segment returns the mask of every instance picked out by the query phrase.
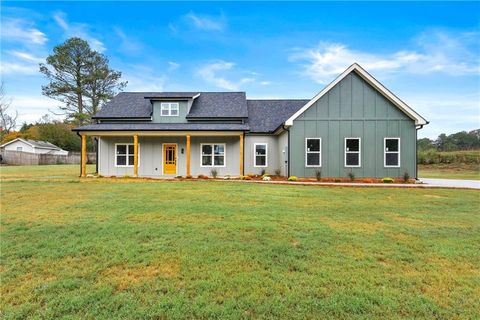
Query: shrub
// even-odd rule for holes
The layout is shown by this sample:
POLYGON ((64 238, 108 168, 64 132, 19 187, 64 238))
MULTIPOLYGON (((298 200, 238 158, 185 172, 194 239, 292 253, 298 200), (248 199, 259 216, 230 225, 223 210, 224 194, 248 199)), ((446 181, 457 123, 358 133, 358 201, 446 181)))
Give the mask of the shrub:
POLYGON ((265 169, 262 169, 260 175, 263 176, 265 175, 266 171, 265 169))
POLYGON ((281 170, 280 169, 276 169, 275 171, 275 175, 278 176, 282 175, 281 174, 281 170))
POLYGON ((320 181, 321 179, 321 170, 315 170, 315 176, 317 181, 320 181))
POLYGON ((405 171, 403 174, 402 179, 403 177, 403 182, 406 183, 408 183, 410 179, 410 175, 409 175, 408 171, 405 171))
POLYGON ((393 183, 394 181, 394 179, 389 177, 384 177, 383 179, 382 177, 382 182, 385 183, 393 183))
POLYGON ((192 179, 192 176, 190 175, 185 176, 186 179, 192 179))
POLYGON ((216 169, 212 169, 210 172, 210 173, 213 178, 217 178, 218 174, 217 170, 216 169))
POLYGON ((122 177, 125 178, 130 178, 130 175, 126 174, 122 177))
POLYGON ((355 179, 355 175, 354 173, 350 171, 347 175, 349 177, 350 181, 354 181, 355 179))
POLYGON ((248 176, 241 176, 240 179, 243 180, 252 180, 252 177, 247 175, 248 176))
POLYGON ((201 174, 196 177, 199 179, 208 179, 208 177, 204 175, 201 174))
POLYGON ((290 176, 289 178, 288 176, 288 181, 297 181, 298 179, 298 177, 294 176, 290 176))
POLYGON ((247 173, 247 176, 252 178, 257 176, 256 175, 256 174, 251 173, 247 173))
POLYGON ((178 179, 180 179, 184 178, 180 175, 179 175, 174 178, 178 179))

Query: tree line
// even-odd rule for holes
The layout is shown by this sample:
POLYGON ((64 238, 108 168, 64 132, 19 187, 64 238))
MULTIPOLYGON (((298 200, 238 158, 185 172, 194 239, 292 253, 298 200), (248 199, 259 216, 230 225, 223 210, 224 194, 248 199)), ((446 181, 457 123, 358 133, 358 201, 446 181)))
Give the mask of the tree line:
POLYGON ((92 49, 86 40, 74 37, 53 48, 53 53, 46 58, 45 63, 39 63, 39 72, 45 76, 48 83, 42 86, 42 94, 59 102, 58 112, 50 111, 56 115, 61 115, 65 117, 65 121, 47 121, 43 118, 35 123, 22 125, 21 129, 17 131, 17 123, 18 111, 14 115, 9 111, 12 101, 5 94, 3 81, 0 90, 0 141, 4 143, 18 137, 23 137, 38 140, 46 140, 68 150, 77 150, 80 143, 79 137, 71 131, 72 128, 92 122, 92 116, 100 109, 102 105, 126 87, 127 81, 121 81, 122 73, 109 67, 109 60, 105 55, 92 49))
POLYGON ((421 151, 433 150, 440 151, 451 151, 474 150, 480 150, 480 129, 476 129, 468 132, 466 131, 462 131, 448 135, 442 133, 434 140, 427 138, 423 138, 418 140, 418 150, 421 151))

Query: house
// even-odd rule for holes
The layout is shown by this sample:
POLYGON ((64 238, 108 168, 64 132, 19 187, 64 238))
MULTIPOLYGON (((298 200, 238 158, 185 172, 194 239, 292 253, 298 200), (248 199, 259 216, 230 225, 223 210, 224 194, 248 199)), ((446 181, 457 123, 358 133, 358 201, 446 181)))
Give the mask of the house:
MULTIPOLYGON (((160 177, 210 175, 214 168, 220 176, 236 176, 264 171, 270 174, 279 173, 286 176, 313 177, 319 169, 324 177, 345 177, 351 172, 357 177, 399 177, 405 172, 416 178, 416 150, 417 130, 428 123, 425 119, 387 89, 357 64, 353 64, 312 99, 298 100, 263 100, 247 99, 245 92, 124 92, 117 95, 94 116, 96 123, 74 129, 81 136, 84 153, 87 137, 96 137, 98 144, 98 173, 105 176, 123 176, 160 177)), ((85 176, 85 162, 82 161, 82 176, 85 176)))
POLYGON ((0 146, 0 150, 11 151, 15 151, 31 153, 40 154, 66 155, 68 155, 68 151, 64 150, 57 146, 46 141, 39 141, 28 139, 21 138, 17 138, 0 146))

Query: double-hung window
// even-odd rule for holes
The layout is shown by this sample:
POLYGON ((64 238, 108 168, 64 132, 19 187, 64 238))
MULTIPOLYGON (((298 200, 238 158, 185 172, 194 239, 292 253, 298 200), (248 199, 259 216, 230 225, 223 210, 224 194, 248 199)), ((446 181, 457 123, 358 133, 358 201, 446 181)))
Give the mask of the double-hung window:
POLYGON ((255 143, 254 146, 254 166, 257 167, 267 167, 267 157, 268 147, 266 143, 255 143))
POLYGON ((306 167, 320 167, 321 165, 321 138, 306 138, 305 147, 305 154, 306 167))
POLYGON ((384 141, 384 166, 387 167, 400 167, 400 138, 385 138, 384 141))
POLYGON ((179 114, 179 103, 177 102, 162 102, 161 105, 161 115, 164 116, 178 116, 179 114))
POLYGON ((129 167, 134 165, 134 145, 132 144, 116 144, 115 147, 115 166, 120 167, 129 167))
POLYGON ((224 167, 226 162, 225 161, 225 144, 201 144, 201 167, 224 167))
POLYGON ((345 138, 345 167, 360 167, 361 165, 361 139, 359 138, 345 138))

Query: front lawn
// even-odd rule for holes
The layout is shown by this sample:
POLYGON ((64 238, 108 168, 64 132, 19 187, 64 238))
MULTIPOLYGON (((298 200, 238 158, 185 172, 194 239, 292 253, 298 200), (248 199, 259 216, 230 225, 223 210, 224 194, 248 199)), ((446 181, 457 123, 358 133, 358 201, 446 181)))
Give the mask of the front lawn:
POLYGON ((429 165, 418 165, 418 174, 420 178, 434 178, 443 179, 480 180, 480 164, 433 164, 429 165))
POLYGON ((480 318, 480 215, 480 192, 473 190, 322 187, 276 185, 213 181, 158 181, 123 179, 78 179, 78 166, 1 167, 1 317, 5 319, 44 318, 112 319, 211 318, 222 319, 259 318, 284 319, 329 318, 351 319, 440 318, 480 318))

